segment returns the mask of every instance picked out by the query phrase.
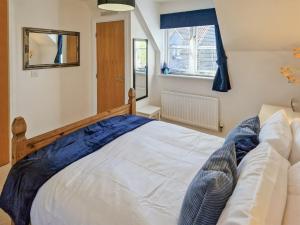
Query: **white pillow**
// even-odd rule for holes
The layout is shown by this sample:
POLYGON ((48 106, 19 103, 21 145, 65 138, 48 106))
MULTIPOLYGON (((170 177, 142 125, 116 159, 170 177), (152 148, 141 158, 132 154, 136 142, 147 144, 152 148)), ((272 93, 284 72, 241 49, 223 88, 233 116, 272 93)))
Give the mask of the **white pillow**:
POLYGON ((289 166, 289 162, 281 156, 267 143, 262 143, 249 153, 245 157, 239 166, 238 171, 239 178, 234 191, 220 217, 217 225, 252 225, 256 224, 263 225, 281 225, 286 202, 287 188, 287 175, 289 166), (278 199, 273 199, 276 194, 278 199))
POLYGON ((269 118, 263 125, 260 132, 259 137, 259 139, 260 143, 267 142, 271 145, 272 145, 274 149, 280 153, 284 158, 288 159, 290 155, 292 142, 292 135, 290 125, 285 111, 284 110, 280 110, 269 118))
POLYGON ((298 162, 290 168, 289 172, 288 191, 288 195, 287 204, 284 221, 283 225, 299 225, 300 217, 300 166, 300 162, 298 162))
POLYGON ((291 127, 293 135, 293 142, 292 149, 290 157, 289 161, 290 159, 291 164, 294 164, 300 161, 300 119, 294 119, 291 124, 291 127))

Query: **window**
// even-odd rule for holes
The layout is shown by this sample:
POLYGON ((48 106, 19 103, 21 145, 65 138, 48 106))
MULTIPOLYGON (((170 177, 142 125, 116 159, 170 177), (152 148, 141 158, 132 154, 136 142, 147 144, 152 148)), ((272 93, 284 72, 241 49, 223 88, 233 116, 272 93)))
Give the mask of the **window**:
POLYGON ((218 67, 216 62, 217 60, 216 44, 215 31, 215 26, 204 26, 190 27, 167 29, 166 32, 166 60, 170 69, 171 73, 176 74, 199 76, 214 77, 216 73, 218 67))

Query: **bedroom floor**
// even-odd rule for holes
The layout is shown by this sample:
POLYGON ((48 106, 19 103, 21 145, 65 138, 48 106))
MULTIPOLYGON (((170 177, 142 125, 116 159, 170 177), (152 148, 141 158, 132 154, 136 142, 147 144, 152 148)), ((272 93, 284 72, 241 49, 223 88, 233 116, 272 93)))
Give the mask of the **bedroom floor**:
POLYGON ((197 127, 189 125, 182 123, 169 120, 162 118, 162 121, 178 125, 184 127, 198 131, 204 133, 220 137, 224 137, 225 134, 224 133, 210 130, 197 127))
MULTIPOLYGON (((5 166, 1 167, 0 168, 0 191, 1 191, 3 186, 8 173, 10 168, 10 165, 5 166)), ((10 225, 11 223, 10 219, 9 218, 5 212, 3 212, 0 208, 0 225, 10 225)))

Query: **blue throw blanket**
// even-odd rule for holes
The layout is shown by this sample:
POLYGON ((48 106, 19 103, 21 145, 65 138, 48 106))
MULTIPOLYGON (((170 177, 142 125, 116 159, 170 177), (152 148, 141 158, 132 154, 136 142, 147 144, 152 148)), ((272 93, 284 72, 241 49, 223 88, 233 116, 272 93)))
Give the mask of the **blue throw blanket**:
POLYGON ((117 116, 94 124, 63 137, 52 144, 26 157, 15 164, 9 174, 0 198, 0 207, 9 214, 15 223, 15 225, 28 225, 30 222, 30 212, 33 201, 40 187, 49 179, 57 173, 69 165, 78 160, 98 150, 115 139, 126 133, 131 131, 151 121, 150 119, 136 116, 117 116))

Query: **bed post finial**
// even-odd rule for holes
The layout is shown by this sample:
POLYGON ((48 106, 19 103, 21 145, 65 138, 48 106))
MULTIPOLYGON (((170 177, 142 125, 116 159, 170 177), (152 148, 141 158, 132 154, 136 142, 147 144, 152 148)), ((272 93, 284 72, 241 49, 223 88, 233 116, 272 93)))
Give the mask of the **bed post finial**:
POLYGON ((130 89, 128 94, 129 98, 128 104, 130 104, 130 114, 135 115, 136 113, 136 94, 134 88, 132 88, 130 89))
POLYGON ((14 119, 12 126, 12 131, 13 135, 12 142, 12 164, 15 164, 19 159, 19 153, 21 153, 23 148, 24 148, 24 143, 26 140, 26 136, 27 126, 25 121, 24 118, 20 117, 18 117, 14 119))

